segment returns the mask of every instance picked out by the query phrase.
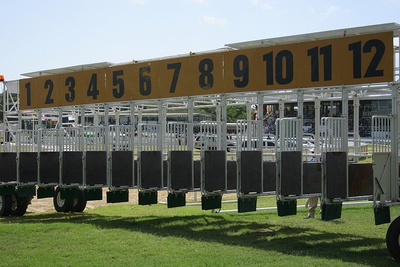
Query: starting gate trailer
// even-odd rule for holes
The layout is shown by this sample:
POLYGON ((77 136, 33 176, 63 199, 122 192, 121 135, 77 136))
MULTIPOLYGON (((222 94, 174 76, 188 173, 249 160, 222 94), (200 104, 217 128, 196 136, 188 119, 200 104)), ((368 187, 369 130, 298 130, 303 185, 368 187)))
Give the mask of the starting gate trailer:
MULTIPOLYGON (((390 205, 399 205, 399 126, 400 58, 399 47, 400 25, 395 23, 370 26, 231 44, 222 49, 173 57, 114 64, 106 62, 23 74, 28 78, 15 81, 0 80, 4 106, 4 129, 0 129, 0 216, 23 215, 31 197, 37 192, 38 198, 52 197, 57 212, 83 212, 87 200, 101 199, 103 187, 108 187, 107 202, 129 202, 129 189, 135 188, 139 191, 139 205, 156 204, 159 190, 168 190, 168 207, 186 206, 186 192, 201 192, 202 210, 220 209, 223 194, 236 192, 239 212, 256 211, 257 197, 270 194, 276 194, 279 217, 297 214, 296 202, 298 198, 321 197, 321 220, 340 219, 343 202, 355 199, 373 199, 375 224, 390 223, 390 205), (244 118, 230 120, 229 107, 242 106, 244 118), (370 141, 361 137, 361 132, 372 137, 370 141), (363 158, 372 158, 372 162, 362 163, 363 158), (364 109, 367 102, 371 110, 364 109), (204 115, 203 110, 213 110, 204 115)), ((397 217, 391 224, 386 237, 389 253, 400 262, 399 236, 400 221, 397 217)))

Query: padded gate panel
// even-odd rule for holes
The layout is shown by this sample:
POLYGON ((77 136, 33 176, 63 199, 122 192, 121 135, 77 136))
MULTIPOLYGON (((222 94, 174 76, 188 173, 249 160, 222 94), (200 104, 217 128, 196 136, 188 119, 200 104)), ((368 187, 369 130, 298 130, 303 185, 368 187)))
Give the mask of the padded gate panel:
POLYGON ((19 170, 20 182, 25 183, 36 183, 38 174, 37 172, 38 170, 38 165, 37 158, 38 154, 35 152, 20 152, 19 157, 19 170))
POLYGON ((321 193, 322 177, 322 166, 320 162, 304 162, 303 165, 303 193, 306 194, 310 194, 321 193))
POLYGON ((87 151, 86 154, 86 184, 89 185, 106 185, 107 183, 107 155, 106 151, 87 151))
POLYGON ((111 185, 117 187, 125 186, 132 187, 133 185, 133 155, 132 151, 112 151, 112 170, 111 174, 112 176, 111 185))
POLYGON ((281 154, 281 168, 280 172, 281 176, 281 194, 285 196, 292 195, 301 195, 301 171, 303 162, 302 161, 302 155, 300 151, 282 151, 281 154))
POLYGON ((170 178, 171 187, 173 190, 186 189, 193 189, 192 182, 192 174, 193 164, 192 157, 193 159, 192 151, 169 151, 169 171, 171 175, 170 178))
POLYGON ((63 153, 62 161, 63 165, 62 178, 62 183, 65 184, 83 184, 83 164, 82 159, 83 153, 79 151, 67 151, 63 153))
POLYGON ((0 182, 5 182, 16 181, 17 179, 17 171, 16 156, 17 154, 13 152, 2 152, 4 153, 0 153, 0 182))
POLYGON ((140 166, 138 166, 141 173, 140 175, 141 183, 141 188, 144 189, 161 188, 162 186, 163 173, 162 170, 162 156, 161 151, 142 151, 140 155, 140 166))
POLYGON ((349 192, 349 197, 357 196, 373 195, 373 174, 372 163, 355 163, 353 164, 349 164, 348 168, 349 192))
POLYGON ((263 164, 263 191, 266 192, 276 191, 276 162, 272 161, 264 161, 263 164))
POLYGON ((40 162, 39 167, 40 179, 40 183, 45 184, 59 183, 59 169, 60 171, 59 156, 60 156, 59 152, 40 152, 40 162))
POLYGON ((226 170, 225 166, 226 162, 226 151, 216 150, 211 151, 207 150, 204 153, 204 166, 201 167, 204 168, 204 177, 201 178, 204 179, 204 189, 208 192, 221 191, 225 191, 226 187, 226 170))
POLYGON ((325 161, 326 170, 325 177, 326 175, 326 183, 327 189, 326 187, 327 198, 331 199, 338 198, 346 198, 347 192, 347 152, 326 152, 326 163, 325 161))
POLYGON ((251 192, 261 193, 263 191, 261 187, 262 187, 262 169, 261 171, 262 165, 262 151, 241 151, 240 158, 240 177, 239 175, 240 183, 240 189, 241 193, 247 194, 251 192))
POLYGON ((227 161, 227 189, 230 190, 236 190, 237 188, 237 162, 235 161, 227 161))

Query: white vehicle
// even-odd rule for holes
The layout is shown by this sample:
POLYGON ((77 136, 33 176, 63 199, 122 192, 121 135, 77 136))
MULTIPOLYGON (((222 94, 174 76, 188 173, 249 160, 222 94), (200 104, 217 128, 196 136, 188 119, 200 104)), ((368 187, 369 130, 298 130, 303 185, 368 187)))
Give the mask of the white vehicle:
MULTIPOLYGON (((199 135, 195 137, 194 144, 194 148, 198 149, 217 150, 218 148, 218 137, 215 135, 199 135)), ((226 140, 227 148, 228 153, 231 149, 236 148, 236 143, 234 140, 228 139, 226 140)))

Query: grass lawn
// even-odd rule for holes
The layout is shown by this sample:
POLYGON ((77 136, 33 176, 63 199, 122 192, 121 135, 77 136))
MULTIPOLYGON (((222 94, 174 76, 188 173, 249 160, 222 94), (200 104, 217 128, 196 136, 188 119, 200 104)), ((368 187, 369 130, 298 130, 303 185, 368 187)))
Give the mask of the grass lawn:
MULTIPOLYGON (((29 213, 22 217, 14 217, 0 218, 1 245, 0 266, 386 266, 399 266, 391 258, 386 248, 385 237, 389 224, 375 226, 372 205, 354 206, 343 206, 341 219, 326 222, 319 219, 302 219, 306 214, 306 209, 298 209, 297 215, 280 217, 275 210, 244 213, 213 213, 209 211, 202 211, 200 206, 189 206, 169 209, 164 205, 141 206, 129 204, 116 204, 85 211, 81 213, 29 213)), ((274 197, 259 197, 258 207, 266 207, 274 204, 274 197)), ((400 214, 400 207, 391 207, 392 220, 400 214)), ((236 209, 236 203, 224 204, 222 209, 236 209)))

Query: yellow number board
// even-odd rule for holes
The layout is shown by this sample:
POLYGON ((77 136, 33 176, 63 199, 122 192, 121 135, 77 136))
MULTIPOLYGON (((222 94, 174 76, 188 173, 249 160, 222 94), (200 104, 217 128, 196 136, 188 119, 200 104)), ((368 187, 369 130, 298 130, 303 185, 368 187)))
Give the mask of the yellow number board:
POLYGON ((333 86, 386 82, 393 82, 393 32, 379 33, 298 43, 249 49, 226 51, 150 61, 110 67, 110 68, 31 78, 20 80, 20 110, 52 107, 152 99, 240 92, 333 86))

